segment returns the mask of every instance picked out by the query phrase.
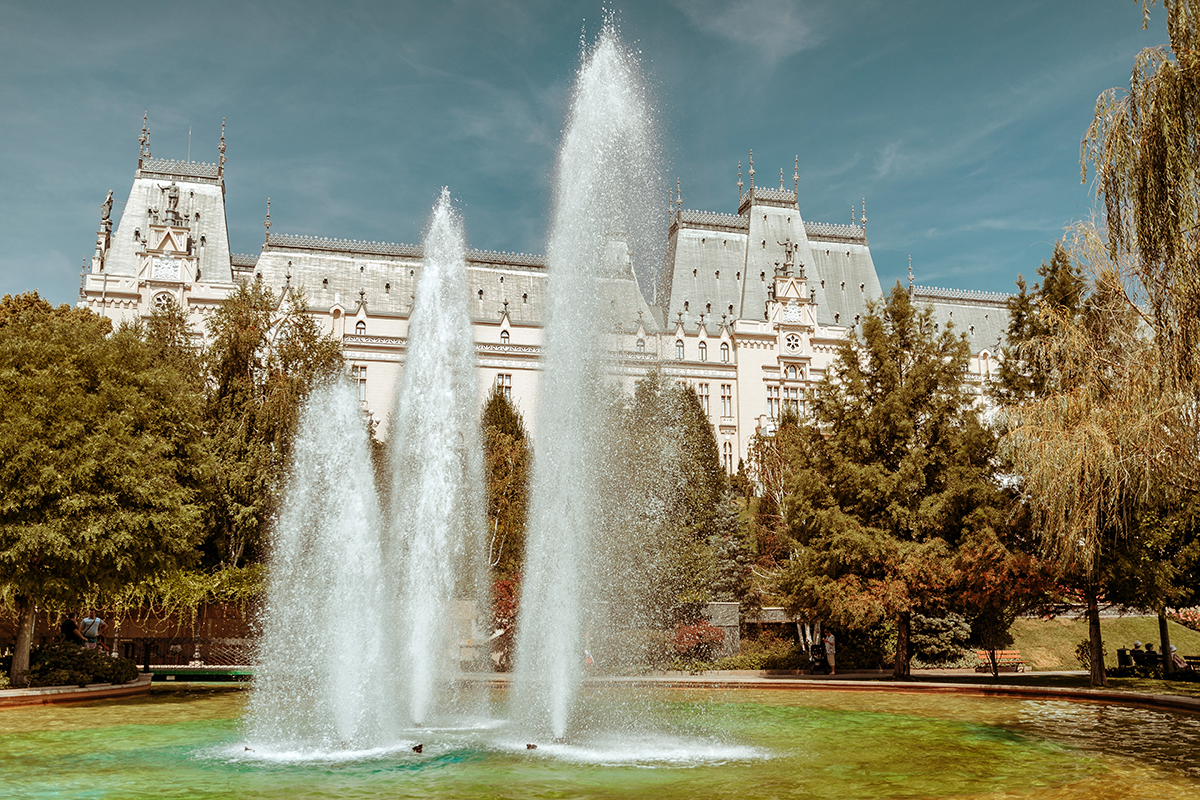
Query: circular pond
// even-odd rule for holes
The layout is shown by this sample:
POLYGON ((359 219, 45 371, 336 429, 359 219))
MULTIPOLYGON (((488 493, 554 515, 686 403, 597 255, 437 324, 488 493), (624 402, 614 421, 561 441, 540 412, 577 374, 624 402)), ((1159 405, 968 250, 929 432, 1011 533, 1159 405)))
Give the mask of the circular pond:
POLYGON ((505 722, 506 693, 493 693, 494 718, 462 719, 453 724, 407 731, 392 750, 316 754, 248 751, 240 722, 246 695, 243 691, 179 687, 138 698, 81 705, 10 710, 0 713, 0 796, 30 798, 535 798, 600 797, 707 798, 1099 798, 1147 796, 1162 798, 1200 797, 1200 719, 1186 715, 1118 706, 1051 701, 885 693, 748 690, 717 692, 654 690, 632 696, 595 693, 584 699, 580 733, 560 744, 544 741, 527 750, 529 737, 505 722))

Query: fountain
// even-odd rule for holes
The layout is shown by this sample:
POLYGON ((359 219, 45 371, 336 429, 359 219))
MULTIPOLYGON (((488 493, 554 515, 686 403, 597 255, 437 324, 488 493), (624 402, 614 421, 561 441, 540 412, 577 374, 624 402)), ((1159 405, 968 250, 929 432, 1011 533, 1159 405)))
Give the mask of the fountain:
POLYGON ((589 619, 597 618, 606 589, 595 557, 606 528, 599 490, 605 442, 604 393, 607 336, 615 323, 605 289, 614 250, 653 219, 656 150, 649 109, 635 57, 620 44, 615 28, 607 23, 577 76, 567 127, 558 158, 554 208, 547 254, 550 295, 546 324, 536 457, 531 482, 525 570, 515 658, 515 691, 532 730, 547 729, 556 740, 565 736, 581 677, 589 619))
POLYGON ((368 750, 386 745, 395 739, 394 710, 378 696, 378 687, 385 682, 389 631, 375 616, 388 599, 380 541, 380 517, 370 463, 367 430, 353 389, 341 381, 316 388, 304 406, 294 447, 292 473, 273 541, 272 568, 262 620, 259 662, 247 712, 247 739, 255 749, 301 753, 327 752, 333 749, 368 750))
POLYGON ((460 623, 469 613, 463 607, 487 608, 483 528, 485 510, 483 467, 474 348, 469 317, 464 238, 461 221, 453 210, 448 189, 443 189, 424 240, 424 262, 410 322, 407 356, 389 438, 389 459, 394 475, 389 512, 392 531, 385 556, 388 574, 399 579, 393 587, 396 613, 383 612, 378 617, 398 621, 400 631, 394 658, 398 685, 404 686, 410 722, 425 725, 435 709, 449 701, 459 660, 458 643, 465 633, 460 623))

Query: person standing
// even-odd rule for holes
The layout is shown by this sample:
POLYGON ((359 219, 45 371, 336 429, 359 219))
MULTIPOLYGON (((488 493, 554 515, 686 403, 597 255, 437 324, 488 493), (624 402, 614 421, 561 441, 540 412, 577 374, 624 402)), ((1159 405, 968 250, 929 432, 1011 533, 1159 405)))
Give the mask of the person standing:
POLYGON ((79 625, 76 621, 76 612, 68 612, 60 627, 61 634, 63 642, 69 642, 78 645, 82 645, 86 644, 86 640, 80 631, 79 625))
POLYGON ((84 646, 88 649, 94 649, 101 643, 106 625, 105 621, 100 617, 98 610, 92 609, 89 616, 85 617, 82 621, 81 628, 81 632, 86 641, 84 646))
POLYGON ((835 657, 835 637, 831 630, 826 629, 823 641, 824 643, 826 657, 830 670, 831 675, 836 674, 835 657))

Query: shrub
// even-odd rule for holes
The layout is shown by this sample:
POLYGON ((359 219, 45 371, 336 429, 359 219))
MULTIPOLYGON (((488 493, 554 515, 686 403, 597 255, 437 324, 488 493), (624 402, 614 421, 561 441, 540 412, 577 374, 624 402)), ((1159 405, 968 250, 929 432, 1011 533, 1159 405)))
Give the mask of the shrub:
POLYGON ((709 660, 724 641, 724 632, 706 621, 702 620, 689 624, 680 624, 675 627, 673 637, 673 648, 680 657, 698 660, 709 660))
POLYGON ((59 642, 35 648, 31 651, 29 672, 25 674, 30 687, 73 685, 84 686, 93 683, 125 683, 135 679, 138 673, 136 664, 128 659, 112 657, 100 649, 89 649, 67 642, 59 642))
MULTIPOLYGON (((1091 645, 1089 639, 1083 639, 1077 646, 1075 650, 1075 655, 1084 670, 1091 670, 1091 645)), ((1102 647, 1101 653, 1102 657, 1102 661, 1106 661, 1108 656, 1108 652, 1106 647, 1102 647)))
POLYGON ((927 665, 939 665, 961 660, 971 634, 971 629, 965 618, 957 614, 949 614, 945 617, 928 617, 915 613, 912 615, 910 641, 913 658, 927 665))

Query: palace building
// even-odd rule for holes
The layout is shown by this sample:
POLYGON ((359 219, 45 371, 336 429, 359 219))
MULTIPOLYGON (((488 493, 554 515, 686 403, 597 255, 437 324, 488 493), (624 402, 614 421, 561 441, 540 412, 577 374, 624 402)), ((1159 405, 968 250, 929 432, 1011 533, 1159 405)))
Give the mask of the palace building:
MULTIPOLYGON (((628 383, 656 368, 695 387, 713 425, 726 470, 733 473, 756 433, 770 433, 785 406, 806 414, 805 400, 834 358, 839 343, 883 294, 868 245, 866 208, 848 225, 803 220, 798 207, 798 174, 791 189, 755 186, 752 159, 747 188, 739 175, 736 213, 685 210, 677 197, 671 213, 665 259, 652 303, 640 292, 623 246, 616 242, 605 274, 618 320, 613 375, 628 383)), ((421 246, 272 233, 268 200, 265 238, 258 254, 241 255, 230 252, 225 211, 225 141, 223 132, 216 164, 152 158, 146 125, 127 203, 114 233, 110 197, 104 203, 94 252, 81 282, 79 304, 115 321, 149 316, 155 306, 174 301, 185 311, 198 344, 203 339, 206 319, 240 283, 260 277, 285 303, 292 292, 302 290, 312 315, 341 343, 349 372, 358 383, 363 406, 384 435, 405 355, 409 317, 423 263, 421 246)), ((470 249, 467 259, 481 402, 496 384, 519 405, 536 440, 540 345, 547 298, 547 266, 542 256, 470 249)), ((1006 294, 915 287, 909 268, 909 292, 917 303, 932 305, 938 327, 951 325, 968 336, 972 352, 970 379, 980 388, 997 371, 996 358, 1007 323, 1006 294)))

